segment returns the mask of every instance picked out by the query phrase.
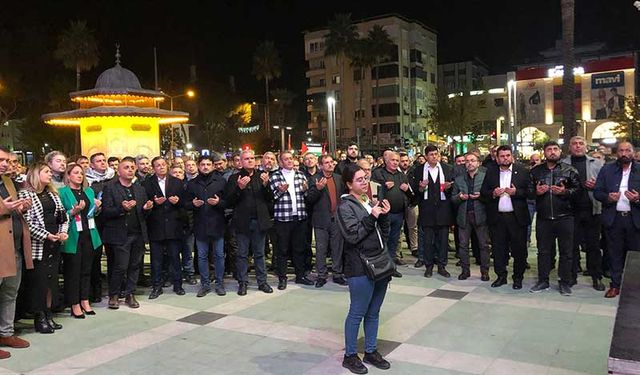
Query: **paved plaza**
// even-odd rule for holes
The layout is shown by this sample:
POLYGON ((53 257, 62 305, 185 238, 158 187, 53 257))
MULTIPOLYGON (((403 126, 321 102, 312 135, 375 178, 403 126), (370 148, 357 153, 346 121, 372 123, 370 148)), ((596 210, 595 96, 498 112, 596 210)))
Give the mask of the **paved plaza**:
MULTIPOLYGON (((221 297, 211 294, 203 298, 195 298, 197 286, 184 285, 188 295, 176 296, 169 287, 157 300, 147 300, 148 290, 138 297, 142 306, 135 311, 122 304, 119 310, 108 310, 105 303, 94 305, 98 315, 80 321, 60 314, 58 320, 65 328, 51 335, 35 334, 30 321, 18 323, 19 334, 31 342, 31 349, 11 349, 12 358, 0 362, 0 374, 168 374, 191 373, 216 374, 348 374, 341 366, 344 344, 342 332, 349 301, 347 288, 329 282, 323 289, 292 284, 285 290, 267 294, 258 291, 254 280, 246 297, 236 296, 236 283, 227 279, 228 295, 221 297)), ((480 282, 478 266, 472 267, 472 279, 458 282, 455 259, 450 259, 451 280, 437 276, 425 279, 422 271, 409 266, 399 267, 405 277, 392 279, 381 313, 379 351, 393 363, 390 371, 369 368, 371 374, 515 374, 520 375, 605 374, 617 299, 607 300, 591 288, 590 278, 581 276, 572 297, 562 297, 556 290, 534 295, 528 292, 535 275, 535 251, 530 249, 529 260, 533 267, 526 274, 523 291, 515 292, 510 285, 495 289, 490 287, 490 282, 480 282)))

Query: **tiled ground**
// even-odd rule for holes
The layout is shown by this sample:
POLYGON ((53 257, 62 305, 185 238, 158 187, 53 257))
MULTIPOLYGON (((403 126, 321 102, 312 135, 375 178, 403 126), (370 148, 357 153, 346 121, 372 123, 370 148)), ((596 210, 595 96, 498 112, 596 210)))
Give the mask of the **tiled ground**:
MULTIPOLYGON (((211 294, 203 298, 195 298, 196 287, 186 286, 187 296, 176 296, 167 287, 164 294, 152 302, 140 295, 141 309, 132 310, 123 305, 118 311, 107 310, 104 303, 96 306, 98 315, 77 321, 65 315, 58 318, 64 329, 52 335, 35 334, 28 322, 18 325, 21 335, 32 342, 32 348, 12 351, 12 357, 0 363, 0 373, 69 374, 172 374, 177 373, 238 374, 347 374, 340 364, 344 346, 342 328, 348 305, 348 290, 330 282, 322 288, 290 286, 286 291, 265 295, 252 284, 248 296, 238 297, 235 293, 235 283, 228 279, 228 296, 221 297, 211 294)), ((471 280, 458 281, 454 258, 450 260, 451 280, 438 276, 428 279, 410 265, 399 267, 404 277, 392 281, 381 313, 379 349, 392 363, 392 374, 521 374, 605 374, 616 300, 604 300, 603 293, 592 290, 588 278, 582 276, 571 297, 562 297, 555 290, 534 295, 527 291, 535 279, 535 253, 532 249, 529 258, 534 268, 528 272, 523 291, 513 291, 510 285, 494 289, 479 280, 479 270, 474 267, 471 280)), ((370 373, 384 373, 371 368, 370 373)))

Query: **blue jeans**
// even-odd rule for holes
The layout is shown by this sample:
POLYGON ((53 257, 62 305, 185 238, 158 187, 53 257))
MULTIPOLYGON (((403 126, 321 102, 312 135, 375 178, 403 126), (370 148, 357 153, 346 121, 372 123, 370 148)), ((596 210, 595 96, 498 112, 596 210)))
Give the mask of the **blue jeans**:
POLYGON ((248 282, 248 261, 249 247, 252 250, 257 282, 261 285, 266 283, 266 273, 264 255, 266 235, 267 231, 260 231, 258 223, 256 219, 250 219, 248 232, 236 232, 238 247, 236 259, 236 263, 238 282, 243 283, 248 282))
POLYGON ((194 257, 194 248, 195 240, 193 232, 188 234, 184 240, 184 245, 183 243, 181 252, 182 264, 182 272, 183 276, 193 276, 195 272, 193 259, 194 257))
POLYGON ((534 220, 533 220, 536 213, 536 201, 534 200, 527 200, 527 202, 528 210, 531 221, 527 228, 527 243, 528 245, 531 241, 531 237, 532 227, 534 220))
POLYGON ((400 212, 398 213, 389 213, 388 217, 390 225, 390 230, 387 242, 387 248, 392 260, 397 257, 396 253, 398 246, 401 232, 403 227, 404 221, 404 212, 400 212))
POLYGON ((345 355, 349 356, 357 353, 357 341, 360 324, 364 317, 365 352, 368 353, 374 352, 377 348, 377 337, 379 322, 379 313, 387 290, 388 280, 383 280, 375 282, 371 280, 366 276, 349 277, 347 280, 349 288, 350 298, 350 306, 348 314, 345 321, 345 355))
POLYGON ((198 266, 201 279, 201 283, 202 287, 207 287, 210 285, 209 272, 209 263, 210 249, 209 245, 211 244, 213 251, 212 258, 215 257, 215 282, 218 284, 222 284, 224 275, 224 237, 218 238, 210 238, 206 241, 203 241, 196 239, 196 246, 198 253, 198 266))

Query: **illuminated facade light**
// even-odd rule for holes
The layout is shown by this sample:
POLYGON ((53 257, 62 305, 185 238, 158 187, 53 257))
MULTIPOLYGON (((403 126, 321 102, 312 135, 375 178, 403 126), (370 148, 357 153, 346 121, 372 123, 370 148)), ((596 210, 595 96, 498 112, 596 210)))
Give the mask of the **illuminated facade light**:
MULTIPOLYGON (((548 70, 548 77, 551 78, 562 77, 564 74, 564 69, 562 65, 558 65, 553 68, 549 69, 548 70)), ((582 67, 575 67, 574 66, 573 71, 574 76, 577 75, 583 75, 584 73, 584 68, 582 67)))
POLYGON ((492 88, 494 89, 489 89, 488 92, 490 94, 502 94, 506 91, 505 90, 504 88, 492 88))

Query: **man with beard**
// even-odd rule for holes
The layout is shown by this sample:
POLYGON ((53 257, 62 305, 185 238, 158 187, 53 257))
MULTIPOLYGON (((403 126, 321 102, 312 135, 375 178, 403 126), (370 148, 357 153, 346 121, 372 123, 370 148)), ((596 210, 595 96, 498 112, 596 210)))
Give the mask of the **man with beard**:
POLYGON ((199 173, 197 177, 189 181, 187 185, 187 198, 185 202, 185 207, 193 212, 194 223, 193 228, 196 243, 198 266, 201 282, 201 286, 196 297, 203 297, 211 291, 209 273, 209 257, 211 253, 208 249, 212 248, 215 259, 215 293, 222 297, 226 292, 223 280, 225 259, 224 254, 224 237, 226 222, 224 214, 224 209, 226 205, 224 198, 224 192, 226 181, 220 172, 215 171, 215 164, 220 162, 218 154, 201 156, 198 161, 199 173))
POLYGON ((66 166, 67 164, 65 155, 59 151, 50 151, 45 157, 45 161, 49 167, 52 173, 52 183, 55 188, 58 189, 64 186, 63 176, 66 170, 66 166))
POLYGON ((560 162, 561 150, 556 141, 549 141, 544 144, 543 150, 546 161, 530 170, 531 182, 530 194, 536 194, 536 209, 537 213, 536 228, 536 236, 538 251, 538 281, 529 291, 535 293, 549 289, 549 274, 551 270, 551 260, 557 241, 559 256, 558 274, 559 278, 559 291, 561 295, 571 295, 571 272, 573 264, 573 246, 574 212, 572 200, 581 189, 577 170, 569 164, 560 162))
POLYGON ((342 172, 347 165, 353 163, 357 163, 358 159, 359 151, 358 145, 353 142, 348 145, 346 159, 340 161, 337 165, 335 170, 337 174, 342 174, 342 172))
POLYGON ((522 282, 525 270, 527 254, 526 240, 527 226, 530 222, 526 199, 530 183, 529 173, 523 166, 513 163, 513 157, 511 147, 507 145, 501 145, 496 151, 498 167, 488 167, 481 189, 481 197, 485 202, 494 258, 494 268, 497 278, 490 286, 497 287, 507 284, 507 267, 510 255, 513 257, 513 289, 517 290, 522 289, 522 282))
MULTIPOLYGON (((104 154, 99 152, 91 155, 89 159, 90 166, 86 173, 86 178, 87 182, 94 192, 96 199, 101 200, 103 191, 105 184, 109 183, 115 177, 115 171, 107 166, 107 160, 104 154)), ((102 296, 102 269, 101 271, 103 249, 105 244, 96 249, 94 254, 91 273, 91 302, 101 302, 102 296)), ((96 228, 101 236, 104 228, 104 222, 101 215, 96 215, 96 228)))
POLYGON ((593 197, 593 190, 597 176, 603 166, 603 162, 586 155, 586 143, 583 137, 575 136, 570 139, 570 156, 562 160, 565 163, 570 164, 577 169, 582 188, 573 199, 574 205, 574 234, 572 275, 571 284, 576 285, 578 273, 580 270, 580 246, 586 253, 586 264, 588 272, 592 279, 593 289, 604 292, 605 287, 602 281, 602 256, 600 247, 601 217, 602 204, 593 197))
POLYGON ((151 175, 152 169, 150 161, 148 157, 144 155, 139 155, 135 157, 136 174, 135 174, 136 180, 141 184, 151 175))
POLYGON ((634 150, 631 143, 626 141, 618 143, 617 152, 617 162, 604 165, 598 175, 594 189, 594 197, 603 204, 601 220, 605 228, 607 245, 611 271, 611 282, 610 289, 605 293, 605 298, 613 298, 619 294, 623 270, 627 251, 638 251, 640 240, 640 167, 632 160, 634 150))

